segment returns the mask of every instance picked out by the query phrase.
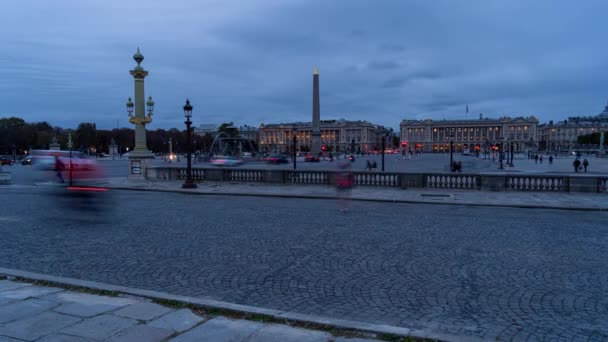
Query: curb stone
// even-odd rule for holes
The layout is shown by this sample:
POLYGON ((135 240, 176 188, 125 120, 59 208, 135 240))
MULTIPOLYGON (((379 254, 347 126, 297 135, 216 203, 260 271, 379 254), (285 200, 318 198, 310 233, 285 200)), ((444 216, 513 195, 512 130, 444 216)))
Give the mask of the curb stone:
MULTIPOLYGON (((608 211, 608 208, 594 207, 582 207, 568 206, 546 205, 522 204, 508 204, 480 203, 460 203, 414 200, 390 199, 364 198, 360 197, 351 197, 352 201, 370 202, 393 203, 422 204, 456 205, 461 206, 488 207, 500 207, 530 209, 547 209, 562 210, 585 211, 600 211, 598 212, 608 211)), ((315 199, 334 200, 338 197, 323 195, 304 195, 272 194, 251 193, 239 192, 202 192, 178 189, 158 189, 138 187, 114 186, 105 186, 113 190, 158 192, 177 193, 195 195, 226 196, 253 197, 295 198, 302 199, 315 199)))
POLYGON ((281 321, 285 324, 290 321, 297 324, 317 326, 310 329, 342 329, 397 338, 410 337, 416 339, 427 339, 443 341, 484 341, 472 336, 456 336, 448 334, 438 333, 423 329, 410 329, 402 327, 346 320, 314 315, 303 314, 232 303, 211 299, 191 297, 171 294, 157 291, 140 289, 85 280, 43 274, 0 267, 0 276, 16 277, 26 281, 44 281, 66 286, 72 286, 95 290, 120 293, 169 302, 177 302, 209 309, 218 309, 241 314, 248 314, 268 316, 281 321))

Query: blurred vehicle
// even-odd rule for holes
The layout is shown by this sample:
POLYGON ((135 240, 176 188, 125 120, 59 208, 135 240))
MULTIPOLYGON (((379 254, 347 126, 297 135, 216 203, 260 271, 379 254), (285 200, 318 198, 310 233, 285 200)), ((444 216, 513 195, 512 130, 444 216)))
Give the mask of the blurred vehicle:
POLYGON ((13 162, 13 161, 10 157, 6 156, 0 156, 0 165, 7 165, 12 166, 13 162))
POLYGON ((230 156, 217 156, 212 159, 211 160, 211 164, 215 166, 228 166, 226 167, 237 166, 243 164, 243 161, 234 157, 230 156))
POLYGON ((251 157, 253 156, 251 152, 243 152, 242 155, 244 157, 251 157))
POLYGON ((320 158, 311 154, 307 154, 304 158, 304 161, 307 162, 319 162, 320 160, 320 158))
POLYGON ((31 156, 27 156, 21 160, 21 164, 24 165, 32 165, 32 158, 31 156))
POLYGON ((270 164, 275 164, 288 163, 288 160, 286 156, 284 155, 280 155, 276 154, 278 155, 271 155, 266 158, 265 159, 266 162, 270 164))
POLYGON ((355 161, 355 159, 354 155, 350 155, 346 158, 350 161, 353 162, 355 161))

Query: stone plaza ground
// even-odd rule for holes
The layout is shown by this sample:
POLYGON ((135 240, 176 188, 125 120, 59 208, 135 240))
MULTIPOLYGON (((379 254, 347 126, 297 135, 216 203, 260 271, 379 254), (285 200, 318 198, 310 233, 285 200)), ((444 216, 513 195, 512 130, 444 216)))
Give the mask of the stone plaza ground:
POLYGON ((257 322, 209 314, 184 308, 176 308, 159 305, 147 299, 130 296, 111 296, 72 291, 57 287, 42 286, 20 281, 0 280, 0 341, 5 342, 32 341, 51 342, 55 341, 72 342, 100 341, 149 342, 171 341, 178 342, 211 341, 252 341, 265 342, 269 341, 348 342, 371 342, 374 340, 352 337, 334 336, 326 332, 297 328, 279 324, 257 322))
MULTIPOLYGON (((126 182, 127 160, 100 160, 110 178, 105 183, 113 187, 148 191, 110 191, 106 211, 75 210, 74 202, 55 196, 41 180, 53 179, 53 173, 37 172, 30 166, 3 167, 12 172, 14 185, 0 187, 0 267, 166 293, 289 313, 323 321, 329 319, 399 328, 416 336, 429 336, 449 340, 579 340, 600 341, 608 339, 608 283, 606 263, 608 240, 606 229, 608 197, 603 194, 496 192, 438 189, 409 190, 361 187, 354 189, 349 214, 338 213, 334 189, 323 186, 301 186, 204 182, 197 191, 201 197, 179 193, 180 182, 126 182)), ((38 316, 69 322, 47 334, 53 334, 93 319, 115 321, 117 308, 105 309, 90 318, 60 311, 64 303, 22 316, 0 323, 0 341, 26 337, 12 327, 34 326, 38 316)), ((386 171, 444 172, 450 156, 430 154, 403 160, 400 155, 386 155, 386 171)), ((544 173, 571 173, 572 157, 557 158, 552 165, 516 156, 511 172, 544 173)), ((44 288, 27 299, 7 289, 0 294, 0 313, 31 300, 47 300, 44 288)), ((462 161, 466 172, 497 172, 499 162, 470 156, 454 156, 462 161)), ((145 319, 124 327, 119 324, 110 339, 139 331, 156 332, 145 319)), ((323 161, 316 163, 298 163, 298 169, 335 169, 335 162, 323 161)), ((608 160, 590 158, 590 173, 607 173, 608 160)), ((364 169, 366 160, 375 160, 380 168, 380 155, 358 158, 352 169, 364 169)), ((289 169, 292 165, 248 164, 242 168, 289 169)), ((222 321, 232 328, 253 325, 265 332, 262 323, 222 321)), ((216 318, 204 317, 194 329, 201 329, 216 318)), ((320 332, 313 341, 332 340, 333 336, 320 332)), ((166 331, 159 334, 163 339, 177 337, 177 331, 168 336, 166 331)), ((39 335, 43 341, 58 340, 39 335)), ((74 340, 76 335, 57 339, 74 340)))
POLYGON ((59 206, 38 187, 9 187, 0 194, 0 232, 3 237, 0 252, 0 267, 93 281, 309 315, 407 328, 414 334, 455 336, 447 340, 583 340, 600 341, 608 339, 608 269, 605 262, 608 258, 607 213, 555 210, 360 202, 353 203, 350 214, 340 214, 334 201, 327 200, 192 196, 172 193, 115 191, 113 195, 114 208, 100 216, 59 206))

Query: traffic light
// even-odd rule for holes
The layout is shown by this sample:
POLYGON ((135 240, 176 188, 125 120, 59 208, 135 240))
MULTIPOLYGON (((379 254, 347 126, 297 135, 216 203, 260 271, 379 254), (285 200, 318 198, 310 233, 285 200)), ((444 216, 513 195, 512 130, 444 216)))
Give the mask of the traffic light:
POLYGON ((402 143, 401 141, 401 146, 404 147, 408 146, 407 145, 407 142, 403 141, 402 143))
POLYGON ((321 147, 323 152, 324 151, 326 150, 326 146, 324 145, 321 147))

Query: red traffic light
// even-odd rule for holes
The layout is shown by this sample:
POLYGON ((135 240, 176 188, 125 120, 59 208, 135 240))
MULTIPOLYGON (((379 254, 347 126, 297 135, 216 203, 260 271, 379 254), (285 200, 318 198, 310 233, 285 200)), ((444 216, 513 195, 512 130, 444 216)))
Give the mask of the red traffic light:
POLYGON ((321 147, 324 152, 326 150, 326 146, 324 145, 321 147))

